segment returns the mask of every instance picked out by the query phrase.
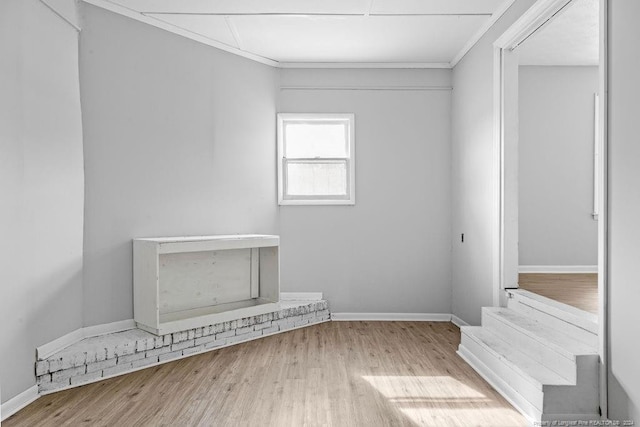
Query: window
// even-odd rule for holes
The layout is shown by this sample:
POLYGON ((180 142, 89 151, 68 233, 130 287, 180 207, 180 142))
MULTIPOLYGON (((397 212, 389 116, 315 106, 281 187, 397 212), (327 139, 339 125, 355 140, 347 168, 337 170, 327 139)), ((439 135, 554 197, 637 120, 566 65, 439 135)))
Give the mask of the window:
POLYGON ((355 175, 354 140, 354 114, 278 114, 278 165, 279 205, 355 205, 355 191, 354 179, 355 175))

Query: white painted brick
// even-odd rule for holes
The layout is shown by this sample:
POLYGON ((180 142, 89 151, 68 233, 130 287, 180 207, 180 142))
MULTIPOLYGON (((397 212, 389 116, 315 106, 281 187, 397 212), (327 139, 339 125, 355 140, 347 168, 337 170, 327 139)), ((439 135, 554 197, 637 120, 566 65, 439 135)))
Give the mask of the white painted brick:
POLYGON ((309 319, 305 319, 297 321, 294 323, 295 327, 298 327, 306 325, 309 323, 309 319))
POLYGON ((80 375, 86 373, 86 367, 84 364, 83 366, 71 368, 59 371, 52 374, 52 382, 58 382, 76 375, 80 375))
POLYGON ((276 325, 268 328, 266 328, 262 330, 264 336, 265 335, 275 333, 279 331, 279 327, 276 325))
POLYGON ((237 329, 237 322, 236 320, 232 320, 234 321, 224 322, 224 331, 234 330, 237 329))
POLYGON ((253 326, 246 326, 248 327, 244 327, 236 329, 236 335, 243 335, 251 332, 255 330, 254 329, 253 326))
POLYGON ((172 344, 172 335, 170 334, 168 334, 163 336, 163 346, 168 346, 172 344))
POLYGON ((59 389, 70 385, 70 378, 66 378, 64 379, 59 381, 53 382, 43 383, 38 386, 38 389, 40 393, 59 389))
POLYGON ((260 323, 255 325, 254 328, 256 330, 260 330, 265 329, 271 327, 272 323, 272 321, 265 321, 267 322, 260 323))
POLYGON ((71 377, 71 385, 73 385, 85 383, 96 380, 100 378, 102 378, 102 371, 94 371, 96 372, 89 373, 82 375, 71 377))
POLYGON ((188 355, 200 352, 201 351, 205 348, 204 347, 203 345, 199 345, 201 346, 191 347, 183 350, 183 355, 188 355))
POLYGON ((283 325, 288 325, 286 326, 292 325, 296 322, 302 320, 302 315, 297 315, 299 316, 294 316, 278 320, 273 322, 274 325, 282 326, 283 325))
POLYGON ((273 320, 273 313, 267 313, 262 315, 262 319, 260 323, 269 322, 273 320))
POLYGON ((118 357, 117 364, 123 364, 128 363, 139 360, 145 358, 146 354, 145 352, 138 352, 140 353, 135 353, 133 354, 120 357, 118 357))
POLYGON ((124 342, 117 345, 116 345, 115 349, 114 354, 119 357, 135 353, 135 346, 136 348, 135 341, 132 342, 131 341, 127 342, 124 342))
POLYGON ((215 334, 219 333, 224 332, 224 323, 217 323, 219 324, 211 325, 210 328, 210 334, 215 334))
POLYGON ((114 344, 110 344, 106 346, 105 347, 106 359, 111 359, 115 357, 116 357, 116 351, 115 353, 116 345, 114 344))
POLYGON ((226 345, 227 341, 226 339, 221 339, 219 340, 215 340, 204 344, 205 348, 205 349, 209 349, 219 347, 225 345, 226 345))
POLYGON ((187 338, 188 340, 192 340, 195 339, 195 329, 191 329, 187 331, 187 338))
POLYGON ((132 369, 132 363, 127 363, 125 364, 120 364, 103 370, 103 376, 106 377, 111 375, 115 375, 121 373, 129 371, 132 369))
POLYGON ((295 327, 295 324, 292 322, 286 322, 279 325, 279 329, 280 331, 284 331, 289 330, 295 327))
POLYGON ((195 339, 195 346, 207 344, 216 340, 216 337, 213 335, 208 335, 210 336, 206 336, 199 338, 195 339))
POLYGON ((115 366, 117 362, 117 358, 113 358, 98 362, 89 364, 86 365, 87 373, 90 373, 98 371, 115 366))
POLYGON ((147 337, 149 338, 144 338, 137 341, 136 344, 136 352, 141 352, 152 349, 155 347, 155 341, 156 341, 155 337, 147 337))
POLYGON ((261 329, 260 331, 256 331, 233 337, 227 339, 227 344, 232 344, 248 340, 262 335, 263 331, 261 329))
POLYGON ((107 352, 105 348, 96 348, 95 351, 95 362, 98 362, 103 361, 107 359, 107 352))
POLYGON ((179 343, 188 339, 188 332, 186 331, 182 331, 184 332, 177 332, 172 334, 172 343, 175 344, 179 343))
POLYGON ((50 374, 45 374, 37 377, 37 384, 39 385, 44 383, 48 383, 52 381, 52 375, 50 374))
POLYGON ((49 372, 53 372, 58 371, 62 369, 62 362, 60 359, 56 359, 50 358, 49 360, 48 358, 49 368, 49 372))
POLYGON ((49 372, 49 362, 46 360, 40 360, 36 362, 35 371, 36 372, 36 376, 40 376, 45 374, 45 373, 49 372))
POLYGON ((132 368, 135 369, 154 364, 158 362, 158 357, 153 357, 155 358, 147 358, 139 360, 132 362, 132 368))
POLYGON ((182 356, 182 350, 177 350, 179 351, 175 351, 168 353, 163 354, 159 356, 159 361, 161 362, 167 360, 174 359, 182 356))
POLYGON ((81 354, 77 354, 66 356, 62 359, 62 369, 68 369, 82 366, 86 364, 86 354, 82 353, 81 354))
POLYGON ((171 345, 171 349, 172 351, 183 350, 183 349, 195 346, 195 341, 193 338, 192 340, 180 342, 181 343, 171 345))
POLYGON ((159 349, 150 350, 146 352, 146 357, 148 358, 152 357, 156 357, 162 354, 165 354, 171 351, 171 346, 166 346, 168 347, 157 348, 159 349))
POLYGON ((195 329, 195 333, 194 338, 199 338, 203 336, 204 334, 203 330, 205 329, 201 327, 202 328, 197 328, 195 329))
POLYGON ((154 349, 157 349, 163 347, 164 343, 164 338, 161 336, 159 336, 155 338, 154 343, 154 349))
POLYGON ((303 319, 312 319, 316 317, 316 312, 310 312, 303 315, 303 319))
POLYGON ((244 318, 237 320, 237 327, 236 329, 244 328, 252 325, 255 324, 255 317, 250 317, 248 318, 244 318))
POLYGON ((219 333, 215 335, 215 338, 218 339, 222 339, 235 336, 236 331, 235 330, 231 330, 219 333))
POLYGON ((327 309, 323 309, 325 310, 318 311, 316 312, 316 316, 321 317, 328 315, 329 315, 329 310, 327 309))

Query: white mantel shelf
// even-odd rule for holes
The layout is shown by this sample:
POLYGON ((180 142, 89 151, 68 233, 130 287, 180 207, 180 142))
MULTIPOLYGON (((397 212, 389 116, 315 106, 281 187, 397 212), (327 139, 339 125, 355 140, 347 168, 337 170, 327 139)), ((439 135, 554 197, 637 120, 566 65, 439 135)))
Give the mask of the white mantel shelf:
POLYGON ((134 318, 138 327, 152 333, 160 335, 273 311, 279 309, 279 236, 249 234, 245 235, 192 236, 139 238, 133 240, 134 254, 134 318))

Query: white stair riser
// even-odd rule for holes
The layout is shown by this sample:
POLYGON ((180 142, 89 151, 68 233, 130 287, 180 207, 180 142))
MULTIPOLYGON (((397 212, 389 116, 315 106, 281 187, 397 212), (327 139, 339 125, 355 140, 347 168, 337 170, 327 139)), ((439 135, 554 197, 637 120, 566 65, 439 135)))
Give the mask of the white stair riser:
POLYGON ((527 416, 532 423, 539 422, 543 419, 543 414, 522 396, 518 393, 506 382, 482 362, 475 355, 461 344, 457 353, 461 357, 477 372, 488 382, 492 385, 492 387, 521 412, 527 416))
POLYGON ((586 344, 597 348, 598 344, 598 335, 591 332, 564 320, 558 318, 548 313, 532 307, 519 301, 514 298, 508 300, 508 308, 554 328, 561 332, 573 337, 578 340, 586 344))
POLYGON ((483 310, 482 317, 482 325, 511 343, 517 348, 525 353, 529 356, 573 383, 577 381, 576 374, 577 368, 575 358, 560 353, 552 346, 546 345, 534 337, 504 322, 504 320, 496 317, 486 310, 483 310))
POLYGON ((593 414, 598 412, 599 404, 599 358, 596 354, 589 356, 579 356, 577 359, 577 373, 578 381, 577 385, 573 387, 561 386, 544 386, 544 413, 549 413, 554 414, 567 412, 567 408, 571 408, 571 413, 578 414, 593 414))
POLYGON ((497 356, 483 345, 467 335, 463 333, 461 339, 461 346, 463 346, 494 373, 499 377, 541 413, 543 408, 543 391, 532 383, 520 373, 514 370, 502 359, 497 356))

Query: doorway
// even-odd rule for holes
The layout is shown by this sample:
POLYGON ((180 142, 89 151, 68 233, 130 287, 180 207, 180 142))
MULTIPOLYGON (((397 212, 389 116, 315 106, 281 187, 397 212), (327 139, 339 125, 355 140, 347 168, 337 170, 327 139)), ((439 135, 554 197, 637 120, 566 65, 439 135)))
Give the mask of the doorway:
POLYGON ((607 266, 606 153, 606 2, 602 0, 539 0, 494 43, 494 83, 496 175, 496 249, 494 306, 505 306, 510 293, 504 290, 523 289, 582 310, 597 322, 600 359, 601 410, 606 417, 606 272, 607 266))

